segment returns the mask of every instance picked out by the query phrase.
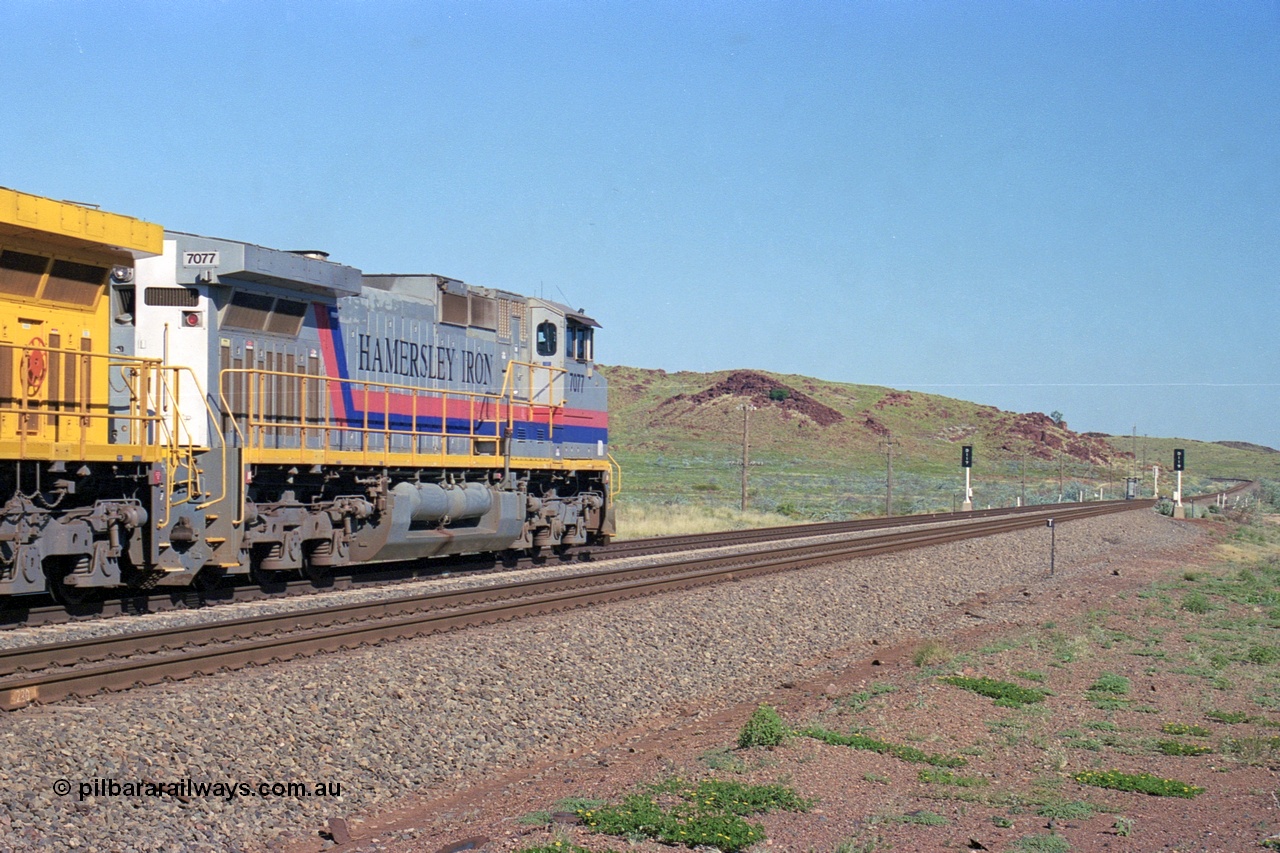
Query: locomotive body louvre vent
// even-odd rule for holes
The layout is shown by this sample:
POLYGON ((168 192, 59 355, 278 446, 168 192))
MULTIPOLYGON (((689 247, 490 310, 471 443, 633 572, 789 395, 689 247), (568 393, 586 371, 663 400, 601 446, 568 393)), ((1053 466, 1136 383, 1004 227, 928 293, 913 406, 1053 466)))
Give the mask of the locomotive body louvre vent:
POLYGON ((144 302, 146 306, 194 308, 199 306, 199 293, 196 289, 181 287, 145 287, 144 292, 144 302))

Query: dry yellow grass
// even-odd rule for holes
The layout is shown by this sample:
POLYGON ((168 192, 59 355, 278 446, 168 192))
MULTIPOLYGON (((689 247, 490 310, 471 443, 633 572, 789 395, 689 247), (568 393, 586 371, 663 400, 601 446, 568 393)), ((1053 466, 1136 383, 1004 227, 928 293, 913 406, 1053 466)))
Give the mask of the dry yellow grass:
POLYGON ((705 533, 736 529, 778 526, 797 523, 794 519, 779 514, 747 511, 716 507, 632 505, 620 504, 617 510, 618 539, 631 539, 670 535, 683 535, 705 533))

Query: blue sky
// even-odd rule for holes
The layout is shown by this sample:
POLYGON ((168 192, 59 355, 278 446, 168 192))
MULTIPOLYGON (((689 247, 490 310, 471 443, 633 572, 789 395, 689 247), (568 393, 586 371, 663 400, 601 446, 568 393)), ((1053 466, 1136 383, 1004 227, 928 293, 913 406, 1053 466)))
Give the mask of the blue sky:
POLYGON ((0 186, 96 204, 173 228, 289 248, 320 248, 369 272, 431 272, 574 303, 603 322, 597 354, 606 363, 691 371, 745 367, 940 393, 1020 411, 1062 411, 1074 429, 1280 444, 1280 3, 1272 2, 375 2, 83 2, 10 0, 0 7, 7 117, 0 127, 0 186))

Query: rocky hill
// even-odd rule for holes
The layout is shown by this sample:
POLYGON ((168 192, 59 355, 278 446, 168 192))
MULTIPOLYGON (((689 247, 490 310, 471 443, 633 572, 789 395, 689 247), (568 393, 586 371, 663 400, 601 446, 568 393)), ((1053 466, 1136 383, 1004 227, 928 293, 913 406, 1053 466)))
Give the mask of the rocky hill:
POLYGON ((1279 456, 1229 442, 1213 444, 1143 437, 1136 447, 1129 437, 1073 431, 1065 420, 1040 413, 1017 413, 937 395, 748 370, 695 373, 624 367, 602 367, 610 383, 611 445, 627 470, 632 495, 657 500, 692 495, 729 501, 736 499, 745 416, 748 423, 753 494, 777 505, 867 503, 883 488, 891 445, 895 472, 911 496, 910 509, 947 507, 962 476, 959 469, 960 445, 975 447, 974 474, 992 500, 1007 500, 1016 480, 1019 500, 1030 488, 1043 496, 1087 491, 1119 496, 1125 478, 1165 458, 1174 443, 1186 447, 1202 476, 1280 476, 1279 456))

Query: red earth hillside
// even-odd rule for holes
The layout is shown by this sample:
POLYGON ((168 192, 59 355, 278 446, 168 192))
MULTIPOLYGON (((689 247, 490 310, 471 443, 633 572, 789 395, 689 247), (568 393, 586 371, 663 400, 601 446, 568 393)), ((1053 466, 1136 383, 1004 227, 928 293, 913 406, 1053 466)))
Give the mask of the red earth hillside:
POLYGON ((845 417, 842 413, 785 384, 754 371, 735 371, 716 384, 694 395, 678 394, 663 402, 662 406, 682 401, 697 405, 701 405, 723 396, 746 398, 758 409, 769 408, 779 409, 786 415, 797 415, 805 417, 823 427, 843 421, 845 417))

